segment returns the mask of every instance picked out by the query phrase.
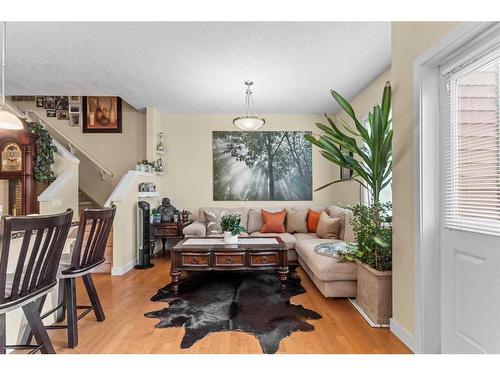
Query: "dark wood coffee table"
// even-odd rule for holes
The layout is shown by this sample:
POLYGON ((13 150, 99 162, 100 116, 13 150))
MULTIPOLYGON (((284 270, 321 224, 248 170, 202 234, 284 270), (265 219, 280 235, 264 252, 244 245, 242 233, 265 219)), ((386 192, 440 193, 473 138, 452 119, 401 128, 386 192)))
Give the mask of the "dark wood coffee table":
POLYGON ((278 237, 245 237, 239 239, 238 244, 225 244, 222 238, 189 238, 181 241, 171 249, 171 274, 174 294, 178 291, 182 271, 261 271, 276 270, 280 275, 281 290, 285 288, 288 272, 287 250, 284 242, 278 237))

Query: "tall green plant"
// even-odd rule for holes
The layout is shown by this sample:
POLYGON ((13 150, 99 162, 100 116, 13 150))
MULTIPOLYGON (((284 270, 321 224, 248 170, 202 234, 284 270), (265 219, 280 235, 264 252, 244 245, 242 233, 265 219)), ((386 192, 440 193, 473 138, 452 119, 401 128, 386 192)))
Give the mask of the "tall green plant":
POLYGON ((52 138, 49 132, 39 123, 33 123, 29 125, 31 130, 37 136, 36 141, 36 159, 34 169, 34 176, 36 181, 43 183, 52 183, 56 178, 56 176, 52 169, 52 164, 54 164, 54 153, 58 151, 52 143, 52 138))
MULTIPOLYGON (((371 192, 373 203, 380 204, 380 193, 392 181, 392 141, 393 133, 390 115, 391 109, 391 88, 390 83, 386 82, 383 92, 381 104, 374 106, 373 111, 368 114, 368 127, 366 128, 357 117, 353 108, 340 94, 332 89, 331 94, 340 106, 354 122, 354 128, 350 126, 341 118, 337 117, 336 121, 325 114, 329 126, 316 122, 316 126, 324 132, 318 136, 310 135, 305 135, 306 139, 321 149, 321 155, 336 165, 353 170, 352 178, 364 186, 371 192)), ((346 180, 337 180, 320 187, 316 191, 327 187, 331 185, 346 180)))

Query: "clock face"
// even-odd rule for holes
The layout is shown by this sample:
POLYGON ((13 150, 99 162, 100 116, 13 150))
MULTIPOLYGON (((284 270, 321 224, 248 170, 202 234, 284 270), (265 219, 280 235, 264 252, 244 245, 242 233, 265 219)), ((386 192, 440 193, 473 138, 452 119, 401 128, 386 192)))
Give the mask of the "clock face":
POLYGON ((22 152, 18 144, 14 143, 7 143, 1 151, 1 172, 13 172, 22 170, 22 152))

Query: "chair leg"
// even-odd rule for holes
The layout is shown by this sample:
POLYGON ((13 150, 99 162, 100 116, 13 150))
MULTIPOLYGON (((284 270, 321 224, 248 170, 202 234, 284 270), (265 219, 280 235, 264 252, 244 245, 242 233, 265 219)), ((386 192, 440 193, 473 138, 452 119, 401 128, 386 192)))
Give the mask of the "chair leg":
POLYGON ((98 295, 97 291, 95 287, 90 273, 82 276, 82 278, 90 300, 96 317, 97 321, 105 321, 105 315, 101 304, 98 295))
POLYGON ((56 311, 56 322, 60 323, 60 322, 64 321, 66 313, 65 292, 65 283, 63 279, 60 279, 59 282, 58 290, 57 305, 62 305, 62 307, 56 311))
POLYGON ((6 318, 5 314, 0 314, 0 354, 6 354, 6 318))
MULTIPOLYGON (((27 324, 25 328, 21 339, 21 343, 23 343, 23 345, 30 345, 32 341, 33 337, 33 332, 29 324, 27 324)), ((43 296, 33 302, 35 303, 37 308, 40 315, 41 317, 43 308, 46 299, 46 295, 43 295, 43 296)))
POLYGON ((64 285, 66 299, 67 315, 67 325, 68 347, 71 348, 75 348, 78 344, 77 312, 76 295, 76 285, 75 278, 68 278, 64 279, 65 287, 64 285))
POLYGON ((41 352, 45 354, 56 354, 53 346, 41 319, 37 304, 34 302, 32 302, 27 304, 22 307, 25 315, 38 345, 42 345, 41 352))

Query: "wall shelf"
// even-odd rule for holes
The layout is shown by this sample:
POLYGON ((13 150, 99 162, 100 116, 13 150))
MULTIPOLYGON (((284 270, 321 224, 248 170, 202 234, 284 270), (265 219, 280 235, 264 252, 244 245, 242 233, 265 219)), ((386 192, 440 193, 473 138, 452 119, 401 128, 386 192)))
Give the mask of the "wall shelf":
POLYGON ((156 150, 156 152, 155 150, 156 154, 163 155, 165 155, 165 151, 160 151, 156 150))
POLYGON ((159 195, 159 193, 157 192, 138 192, 138 198, 143 198, 158 197, 159 195))

